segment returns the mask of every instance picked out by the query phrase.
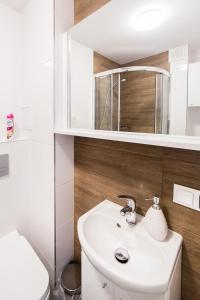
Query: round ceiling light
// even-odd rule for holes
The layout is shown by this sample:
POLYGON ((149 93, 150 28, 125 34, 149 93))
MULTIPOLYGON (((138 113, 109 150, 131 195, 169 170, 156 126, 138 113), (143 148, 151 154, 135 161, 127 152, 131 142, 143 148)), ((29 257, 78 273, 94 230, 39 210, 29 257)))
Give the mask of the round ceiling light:
POLYGON ((150 31, 155 29, 161 25, 164 20, 165 17, 163 12, 161 10, 157 9, 153 9, 143 12, 137 16, 134 22, 134 28, 139 31, 150 31))

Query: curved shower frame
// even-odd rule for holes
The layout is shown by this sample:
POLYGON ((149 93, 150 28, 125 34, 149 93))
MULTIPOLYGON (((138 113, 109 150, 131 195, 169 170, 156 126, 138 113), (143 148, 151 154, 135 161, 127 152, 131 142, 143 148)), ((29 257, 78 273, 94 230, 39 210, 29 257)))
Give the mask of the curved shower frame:
POLYGON ((146 71, 153 72, 165 75, 170 78, 170 73, 166 70, 158 67, 144 66, 129 66, 131 67, 126 67, 113 69, 106 71, 98 73, 97 73, 93 76, 97 77, 95 78, 100 77, 110 75, 117 73, 127 72, 134 71, 146 71))
MULTIPOLYGON (((166 70, 158 67, 146 66, 129 66, 131 67, 126 67, 113 69, 106 71, 94 74, 94 79, 103 77, 115 74, 119 74, 119 83, 120 81, 120 73, 129 72, 140 71, 153 72, 157 74, 164 75, 169 79, 170 77, 170 73, 166 70)), ((161 129, 162 133, 167 133, 169 126, 168 114, 163 122, 165 123, 164 126, 163 124, 161 129)), ((156 101, 155 120, 155 133, 157 133, 157 115, 156 117, 157 112, 158 98, 159 97, 156 93, 156 101)), ((118 132, 120 128, 120 110, 119 108, 118 110, 118 132)), ((163 107, 162 106, 162 110, 166 110, 165 111, 169 109, 168 107, 167 108, 165 103, 164 107, 162 102, 161 104, 163 107)), ((119 87, 119 96, 118 107, 120 108, 120 84, 119 87)), ((158 81, 156 78, 156 85, 158 85, 158 81)), ((157 92, 157 87, 156 90, 157 92)), ((167 104, 168 105, 169 105, 169 103, 167 104)))

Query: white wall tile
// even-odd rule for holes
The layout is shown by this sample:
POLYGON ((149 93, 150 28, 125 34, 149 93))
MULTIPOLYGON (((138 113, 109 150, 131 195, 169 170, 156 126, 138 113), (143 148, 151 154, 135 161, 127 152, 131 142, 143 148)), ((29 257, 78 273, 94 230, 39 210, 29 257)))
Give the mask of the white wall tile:
POLYGON ((56 156, 55 163, 56 167, 55 165, 56 171, 55 169, 56 175, 56 185, 63 184, 72 179, 73 179, 74 175, 74 145, 72 144, 65 144, 63 145, 57 145, 56 148, 55 158, 56 156))
POLYGON ((52 265, 54 261, 54 184, 54 171, 53 167, 54 161, 54 155, 53 148, 51 145, 35 142, 31 142, 30 146, 31 148, 31 169, 32 179, 30 183, 30 200, 29 211, 30 233, 31 239, 35 246, 37 243, 37 246, 46 258, 48 262, 52 265))
POLYGON ((93 50, 78 42, 72 39, 70 46, 71 48, 70 59, 71 85, 70 90, 72 102, 71 100, 71 124, 72 128, 94 129, 93 112, 93 104, 94 80, 93 59, 94 55, 93 54, 93 50), (79 74, 79 76, 76 75, 79 74), (78 100, 81 99, 81 101, 78 100))
POLYGON ((28 171, 29 173, 28 165, 29 161, 28 150, 28 141, 19 141, 21 142, 8 143, 4 143, 0 144, 0 153, 7 153, 9 156, 9 175, 4 177, 0 177, 0 189, 1 193, 0 202, 0 236, 9 232, 14 229, 18 229, 22 234, 27 235, 26 216, 28 200, 27 191, 28 193, 28 171))
POLYGON ((6 139, 6 114, 13 113, 15 117, 15 134, 17 138, 20 134, 19 130, 21 126, 21 121, 20 109, 22 94, 22 22, 21 15, 14 10, 6 6, 0 4, 0 18, 1 22, 0 31, 1 48, 0 63, 0 106, 0 140, 6 139))
POLYGON ((59 270, 62 266, 63 266, 68 263, 73 259, 74 251, 74 223, 73 219, 64 224, 63 226, 56 231, 56 252, 57 250, 56 265, 59 270))
POLYGON ((65 223, 73 218, 74 214, 74 181, 72 180, 64 184, 56 186, 56 228, 58 229, 65 223))
MULTIPOLYGON (((45 0, 41 1, 29 0, 21 14, 11 12, 8 7, 6 14, 0 4, 0 14, 1 24, 10 22, 7 27, 12 34, 5 36, 5 26, 0 26, 0 38, 8 43, 2 44, 0 62, 1 66, 0 75, 1 82, 7 82, 0 87, 0 114, 6 115, 7 111, 15 113, 16 133, 20 135, 22 131, 31 133, 31 142, 24 142, 4 144, 0 144, 0 152, 10 154, 10 173, 8 177, 0 179, 0 188, 1 192, 0 203, 0 236, 7 233, 16 228, 27 238, 36 250, 49 272, 52 284, 54 280, 55 245, 54 202, 54 161, 53 126, 53 59, 54 55, 53 16, 53 0, 45 0), (28 113, 28 121, 24 112, 24 108, 28 113), (10 20, 7 15, 13 15, 10 20)), ((58 138, 56 140, 56 163, 57 169, 56 173, 58 188, 56 192, 58 199, 58 207, 57 216, 59 229, 57 233, 57 246, 58 254, 57 261, 59 268, 73 257, 73 178, 74 174, 73 165, 74 158, 73 143, 73 138, 58 138)), ((74 4, 72 0, 63 1, 63 5, 74 4)), ((0 127, 5 125, 4 120, 0 118, 0 127)))
POLYGON ((50 217, 51 219, 55 216, 51 215, 48 213, 48 217, 45 216, 46 214, 45 210, 42 210, 39 214, 36 210, 34 213, 33 209, 31 213, 32 213, 35 219, 31 221, 31 228, 29 236, 29 240, 33 246, 38 248, 45 258, 52 267, 54 266, 54 226, 51 222, 50 217), (49 226, 48 224, 49 221, 49 226))
POLYGON ((41 1, 29 0, 23 12, 23 16, 25 41, 29 42, 24 44, 25 50, 25 61, 27 66, 30 65, 37 66, 44 62, 49 60, 53 60, 53 46, 54 48, 53 40, 54 36, 52 35, 53 27, 53 0, 45 0, 41 1))
POLYGON ((56 279, 58 279, 62 270, 64 266, 72 260, 74 255, 74 193, 74 138, 68 136, 56 135, 55 139, 56 153, 55 167, 56 181, 56 279))
POLYGON ((23 11, 24 47, 24 78, 23 105, 28 105, 30 108, 30 114, 31 120, 30 125, 31 129, 30 158, 30 173, 31 173, 29 185, 29 214, 28 212, 30 230, 29 239, 31 243, 40 255, 42 260, 49 270, 50 276, 53 280, 54 276, 55 248, 55 243, 54 232, 55 228, 54 201, 54 158, 53 115, 53 50, 54 46, 53 21, 53 16, 54 0, 45 0, 41 1, 29 0, 23 11))
POLYGON ((66 86, 65 82, 67 81, 63 77, 63 68, 64 64, 63 55, 63 34, 73 25, 74 21, 74 0, 56 0, 55 3, 55 70, 56 74, 55 81, 55 125, 56 128, 62 128, 65 124, 66 121, 65 114, 63 114, 63 110, 66 110, 67 115, 67 109, 65 104, 66 102, 65 96, 66 92, 66 86))
POLYGON ((73 136, 69 136, 60 134, 56 134, 55 137, 56 146, 57 145, 72 144, 74 144, 74 138, 73 136))
MULTIPOLYGON (((55 167, 56 189, 56 246, 57 250, 56 255, 56 266, 57 272, 56 276, 57 278, 65 264, 69 262, 73 257, 73 247, 74 242, 73 233, 74 232, 73 225, 73 215, 74 197, 73 193, 74 161, 74 138, 60 135, 55 135, 55 167)), ((56 59, 55 64, 56 79, 55 77, 55 127, 62 127, 65 123, 66 119, 62 110, 66 108, 64 104, 65 99, 63 99, 64 82, 63 73, 63 59, 62 55, 63 51, 63 33, 67 31, 67 29, 73 25, 74 17, 74 0, 57 0, 55 3, 55 56, 56 59)))
POLYGON ((32 118, 32 131, 31 136, 32 140, 37 141, 42 143, 46 143, 53 144, 53 105, 50 103, 49 105, 45 104, 33 105, 31 106, 32 118))

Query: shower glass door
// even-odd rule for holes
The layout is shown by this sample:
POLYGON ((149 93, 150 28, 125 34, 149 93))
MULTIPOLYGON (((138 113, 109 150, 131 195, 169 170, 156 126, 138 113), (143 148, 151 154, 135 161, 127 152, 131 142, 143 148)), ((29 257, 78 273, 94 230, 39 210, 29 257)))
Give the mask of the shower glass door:
POLYGON ((117 131, 119 128, 120 117, 119 114, 120 104, 119 106, 120 82, 120 74, 110 74, 105 76, 95 78, 95 129, 102 130, 110 130, 117 131))
POLYGON ((167 134, 169 130, 169 76, 155 71, 151 69, 146 70, 144 66, 144 70, 127 70, 117 73, 102 74, 95 77, 95 129, 104 130, 135 132, 148 133, 167 134))
POLYGON ((156 74, 155 80, 156 80, 156 91, 155 112, 155 133, 160 134, 168 134, 169 132, 169 121, 170 123, 169 116, 169 78, 166 76, 162 74, 156 74))

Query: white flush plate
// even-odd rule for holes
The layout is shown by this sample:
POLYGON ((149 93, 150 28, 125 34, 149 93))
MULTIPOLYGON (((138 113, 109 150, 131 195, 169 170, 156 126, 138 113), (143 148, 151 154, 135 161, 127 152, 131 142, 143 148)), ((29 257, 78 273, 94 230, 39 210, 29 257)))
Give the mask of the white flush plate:
POLYGON ((184 206, 188 207, 192 209, 200 211, 200 191, 187 187, 176 184, 174 184, 173 198, 173 202, 177 203, 184 206))
POLYGON ((9 175, 9 158, 8 154, 0 154, 0 177, 3 177, 9 175))

